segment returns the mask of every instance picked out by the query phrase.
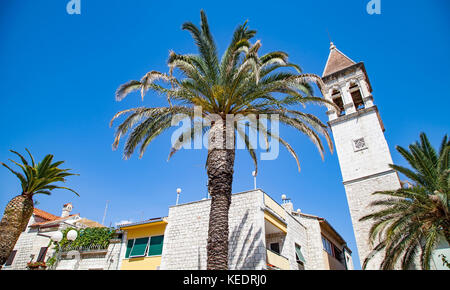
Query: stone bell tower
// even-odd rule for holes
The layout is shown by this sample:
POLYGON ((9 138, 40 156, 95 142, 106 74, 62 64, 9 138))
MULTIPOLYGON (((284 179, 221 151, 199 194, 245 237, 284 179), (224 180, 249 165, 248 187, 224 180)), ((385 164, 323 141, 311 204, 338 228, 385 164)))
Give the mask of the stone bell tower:
MULTIPOLYGON (((383 190, 394 190, 401 187, 397 173, 387 165, 393 163, 387 142, 384 135, 385 130, 377 108, 373 101, 372 88, 363 62, 356 63, 340 51, 331 43, 329 56, 322 76, 325 86, 324 90, 325 98, 332 101, 339 107, 340 111, 330 106, 327 113, 335 144, 349 207, 361 265, 372 249, 368 237, 372 221, 360 222, 360 218, 374 211, 374 209, 367 206, 373 201, 380 198, 380 196, 372 196, 373 192, 383 190)), ((378 253, 368 265, 366 269, 379 269, 382 258, 378 253)))

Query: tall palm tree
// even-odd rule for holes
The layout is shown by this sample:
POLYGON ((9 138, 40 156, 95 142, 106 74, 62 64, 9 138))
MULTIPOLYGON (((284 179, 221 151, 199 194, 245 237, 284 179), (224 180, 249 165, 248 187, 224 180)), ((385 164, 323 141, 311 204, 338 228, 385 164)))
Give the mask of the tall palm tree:
POLYGON ((21 168, 23 172, 23 174, 14 170, 4 163, 0 163, 14 174, 20 180, 22 189, 22 193, 10 200, 6 207, 2 218, 0 222, 0 267, 4 264, 12 251, 20 235, 25 229, 33 212, 34 206, 33 197, 37 194, 43 194, 50 195, 52 190, 57 189, 65 189, 73 192, 77 195, 79 194, 70 188, 57 185, 54 183, 66 181, 65 177, 78 174, 69 173, 69 169, 62 169, 58 167, 65 162, 61 161, 52 163, 53 155, 46 155, 42 161, 36 164, 33 157, 27 148, 26 150, 31 160, 31 166, 28 162, 21 154, 15 151, 11 150, 10 151, 20 157, 22 164, 10 159, 9 160, 21 168))
POLYGON ((386 197, 371 203, 371 206, 379 207, 379 210, 362 218, 361 221, 368 220, 373 220, 374 222, 370 230, 370 242, 378 241, 373 250, 365 260, 363 264, 364 268, 372 257, 378 252, 385 251, 385 255, 381 265, 381 269, 392 269, 399 264, 403 270, 414 267, 416 257, 420 255, 420 266, 424 269, 429 269, 433 250, 443 238, 450 245, 450 197, 449 193, 450 173, 450 142, 445 134, 443 139, 438 154, 431 145, 426 135, 423 132, 420 136, 420 141, 410 145, 408 150, 399 146, 395 148, 405 158, 412 169, 396 165, 390 165, 391 168, 404 175, 412 181, 404 183, 401 189, 390 191, 382 191, 373 193, 386 197))
MULTIPOLYGON (((189 130, 178 135, 169 154, 169 158, 185 144, 199 135, 207 133, 209 142, 206 166, 208 178, 208 189, 211 199, 207 247, 207 269, 228 269, 228 215, 231 199, 235 154, 235 146, 226 147, 226 141, 240 137, 245 143, 247 149, 255 164, 255 171, 257 171, 257 158, 249 136, 236 122, 226 123, 226 115, 257 116, 264 114, 279 116, 279 121, 305 134, 314 142, 323 158, 324 149, 319 134, 324 135, 331 151, 332 145, 326 126, 316 116, 297 110, 294 106, 311 103, 334 106, 334 104, 314 95, 311 83, 315 83, 322 89, 323 83, 320 77, 312 74, 302 74, 300 67, 288 61, 288 55, 281 51, 274 51, 259 57, 260 41, 250 42, 257 32, 247 27, 247 22, 238 26, 234 32, 231 42, 220 60, 205 14, 202 10, 200 28, 189 22, 182 24, 182 29, 189 31, 198 49, 198 54, 178 54, 171 51, 168 58, 169 74, 151 71, 138 80, 132 80, 120 86, 116 92, 116 100, 120 101, 131 92, 140 90, 142 99, 149 90, 163 95, 167 97, 168 107, 139 107, 118 112, 111 121, 111 127, 114 120, 125 113, 128 117, 117 127, 113 149, 117 148, 121 137, 131 131, 124 147, 124 157, 129 158, 140 143, 140 158, 152 140, 171 126, 172 118, 178 114, 190 117, 194 126, 204 121, 208 124, 201 130, 189 130), (195 119, 195 107, 201 107, 200 121, 195 119), (180 75, 179 79, 173 75, 175 68, 180 75)), ((280 142, 292 154, 300 168, 296 153, 286 141, 263 125, 251 123, 249 127, 280 142)))

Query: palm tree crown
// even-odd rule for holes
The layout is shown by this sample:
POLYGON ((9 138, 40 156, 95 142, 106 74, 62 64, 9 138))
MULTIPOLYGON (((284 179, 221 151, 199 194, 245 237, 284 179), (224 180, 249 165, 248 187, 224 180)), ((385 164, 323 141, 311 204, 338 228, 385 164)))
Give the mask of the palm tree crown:
POLYGON ((368 220, 373 220, 374 222, 370 230, 370 236, 371 242, 378 241, 370 255, 366 258, 363 267, 367 265, 368 261, 378 252, 385 251, 384 259, 381 265, 382 269, 393 269, 398 263, 404 269, 409 269, 415 265, 415 258, 420 255, 421 267, 429 270, 432 252, 441 239, 445 239, 450 245, 450 219, 449 204, 450 142, 445 134, 438 152, 432 147, 426 135, 423 132, 420 136, 420 141, 410 145, 408 150, 399 146, 395 147, 413 169, 395 165, 389 166, 412 181, 404 183, 402 188, 394 191, 383 191, 373 193, 385 196, 370 205, 381 209, 362 218, 361 221, 368 220))
POLYGON ((53 155, 50 154, 46 155, 42 161, 36 164, 33 157, 27 148, 26 150, 31 160, 31 166, 28 162, 21 154, 15 151, 9 150, 21 158, 22 164, 10 159, 9 160, 21 168, 24 174, 15 171, 7 165, 3 163, 0 163, 9 170, 20 180, 22 189, 22 195, 31 197, 37 194, 43 194, 50 195, 52 190, 57 189, 65 189, 71 191, 77 195, 79 195, 77 192, 67 187, 55 185, 56 182, 66 182, 66 176, 79 175, 67 172, 71 169, 60 169, 59 166, 64 163, 64 161, 60 161, 52 163, 53 155))
MULTIPOLYGON (((211 197, 207 250, 207 269, 228 269, 228 216, 230 204, 234 169, 235 149, 234 141, 237 135, 242 139, 255 164, 255 169, 257 173, 257 158, 249 136, 236 120, 228 123, 228 116, 233 116, 263 118, 268 115, 277 116, 280 122, 294 128, 307 135, 315 144, 322 156, 324 150, 319 134, 325 136, 331 151, 332 145, 326 126, 315 116, 295 109, 294 105, 304 105, 310 103, 324 104, 334 107, 333 103, 313 95, 312 81, 322 88, 323 84, 319 76, 308 74, 302 74, 299 66, 288 61, 288 56, 285 52, 275 51, 259 56, 261 41, 250 42, 257 32, 248 28, 246 23, 238 26, 234 32, 231 42, 219 61, 216 45, 211 34, 205 13, 201 10, 201 23, 200 28, 189 22, 183 24, 182 28, 190 32, 198 49, 198 54, 178 54, 170 51, 168 62, 169 70, 167 74, 151 70, 139 80, 132 80, 120 86, 116 92, 116 99, 120 101, 131 92, 140 90, 142 99, 149 90, 167 96, 168 107, 146 107, 134 108, 118 112, 111 121, 111 126, 115 119, 123 115, 128 117, 117 127, 113 149, 117 148, 122 136, 131 131, 125 144, 124 153, 125 158, 130 157, 140 143, 140 158, 152 140, 172 125, 172 121, 181 115, 191 119, 191 128, 176 135, 169 154, 169 158, 185 144, 189 144, 192 139, 207 133, 209 142, 206 166, 208 178, 208 191, 211 197), (203 130, 194 130, 200 124, 203 130), (295 72, 285 71, 288 67, 295 72), (200 106, 201 114, 196 113, 200 106), (173 73, 179 74, 178 79, 173 73)), ((245 125, 258 132, 266 139, 266 150, 269 137, 285 146, 295 159, 300 170, 299 162, 296 153, 288 143, 262 122, 250 122, 245 125)))
MULTIPOLYGON (((122 136, 132 129, 124 148, 124 157, 129 158, 140 143, 140 158, 144 153, 147 147, 153 139, 171 126, 172 116, 181 113, 193 118, 195 106, 201 106, 204 119, 214 114, 224 117, 229 114, 246 116, 252 114, 279 114, 279 121, 307 135, 314 143, 323 157, 324 148, 318 134, 325 136, 331 151, 333 146, 326 127, 316 116, 291 108, 296 105, 311 103, 334 106, 334 104, 322 98, 314 96, 310 83, 315 82, 321 90, 323 84, 321 78, 312 74, 302 74, 299 66, 288 61, 288 55, 281 51, 274 51, 259 57, 258 53, 262 42, 256 41, 253 45, 250 41, 257 32, 248 28, 246 22, 236 28, 230 44, 219 61, 216 45, 210 31, 205 13, 201 10, 201 23, 200 28, 189 22, 183 24, 182 29, 190 32, 198 48, 198 54, 189 54, 181 55, 171 51, 168 58, 169 74, 154 71, 150 71, 139 80, 132 80, 120 86, 116 92, 116 100, 120 101, 131 92, 140 90, 142 98, 149 90, 166 96, 169 106, 148 108, 144 107, 128 109, 118 112, 111 121, 111 126, 115 119, 125 114, 129 115, 117 128, 113 148, 116 149, 122 136), (182 78, 177 78, 172 74, 176 68, 180 71, 182 78), (283 68, 292 68, 295 72, 278 71, 283 68)), ((257 127, 257 130, 280 141, 299 163, 297 155, 289 144, 280 137, 273 134, 266 128, 257 127)), ((180 133, 179 140, 172 148, 169 158, 188 140, 180 133)), ((236 127, 237 134, 248 144, 248 136, 236 127)), ((256 156, 253 149, 247 147, 256 165, 256 156)))

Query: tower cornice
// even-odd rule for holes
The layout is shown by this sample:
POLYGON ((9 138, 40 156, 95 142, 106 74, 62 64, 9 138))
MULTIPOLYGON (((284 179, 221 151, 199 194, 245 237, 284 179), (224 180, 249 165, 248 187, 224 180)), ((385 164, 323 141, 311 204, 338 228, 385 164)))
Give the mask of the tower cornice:
POLYGON ((373 106, 359 110, 353 113, 346 115, 340 117, 336 119, 328 121, 328 125, 331 127, 337 124, 348 121, 349 120, 360 117, 374 111, 376 113, 380 123, 381 128, 384 133, 385 129, 385 128, 383 123, 379 115, 379 113, 378 109, 376 105, 373 105, 373 106))
POLYGON ((334 80, 338 80, 341 77, 346 76, 351 73, 357 70, 357 69, 361 69, 364 73, 365 79, 369 87, 369 91, 372 92, 372 87, 365 68, 364 62, 360 62, 340 70, 324 76, 323 75, 322 79, 325 84, 329 82, 334 80))

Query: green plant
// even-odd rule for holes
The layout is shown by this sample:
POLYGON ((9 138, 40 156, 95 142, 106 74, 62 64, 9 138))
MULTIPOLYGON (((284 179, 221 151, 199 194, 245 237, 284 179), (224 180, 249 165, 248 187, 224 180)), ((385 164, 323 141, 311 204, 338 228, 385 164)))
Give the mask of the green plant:
POLYGON ((371 243, 378 241, 373 250, 365 260, 363 264, 364 269, 371 258, 376 254, 383 251, 385 252, 381 265, 381 269, 393 269, 398 263, 404 269, 408 269, 414 265, 416 256, 420 256, 420 266, 424 269, 430 269, 430 263, 433 251, 442 238, 450 244, 450 142, 445 134, 438 152, 432 147, 426 135, 421 132, 420 141, 410 145, 408 150, 399 146, 395 147, 413 169, 391 164, 391 168, 403 174, 413 182, 395 191, 382 191, 373 193, 384 197, 370 204, 377 207, 377 211, 362 218, 360 221, 373 220, 374 222, 370 230, 370 239, 371 243))
POLYGON ((17 172, 4 163, 0 163, 17 177, 20 181, 22 193, 10 200, 5 209, 0 225, 0 265, 3 265, 13 249, 20 235, 25 229, 32 214, 34 206, 33 197, 38 194, 50 195, 54 189, 65 189, 74 192, 77 196, 78 193, 67 187, 58 185, 59 182, 66 182, 66 177, 77 174, 69 173, 70 169, 61 169, 60 167, 65 161, 53 162, 53 154, 46 155, 41 162, 37 163, 27 148, 26 150, 30 158, 30 162, 18 152, 11 150, 10 151, 15 154, 21 159, 21 163, 8 159, 13 163, 22 169, 23 173, 17 172))
POLYGON ((59 243, 55 243, 56 247, 56 251, 66 248, 73 248, 96 247, 106 249, 114 235, 115 231, 113 228, 87 228, 78 230, 71 227, 62 230, 63 235, 63 239, 59 243), (67 238, 67 233, 71 230, 76 230, 78 234, 77 237, 74 241, 69 241, 67 238))
POLYGON ((56 262, 56 251, 51 258, 50 256, 47 260, 47 262, 46 262, 49 267, 53 267, 53 266, 56 262))

